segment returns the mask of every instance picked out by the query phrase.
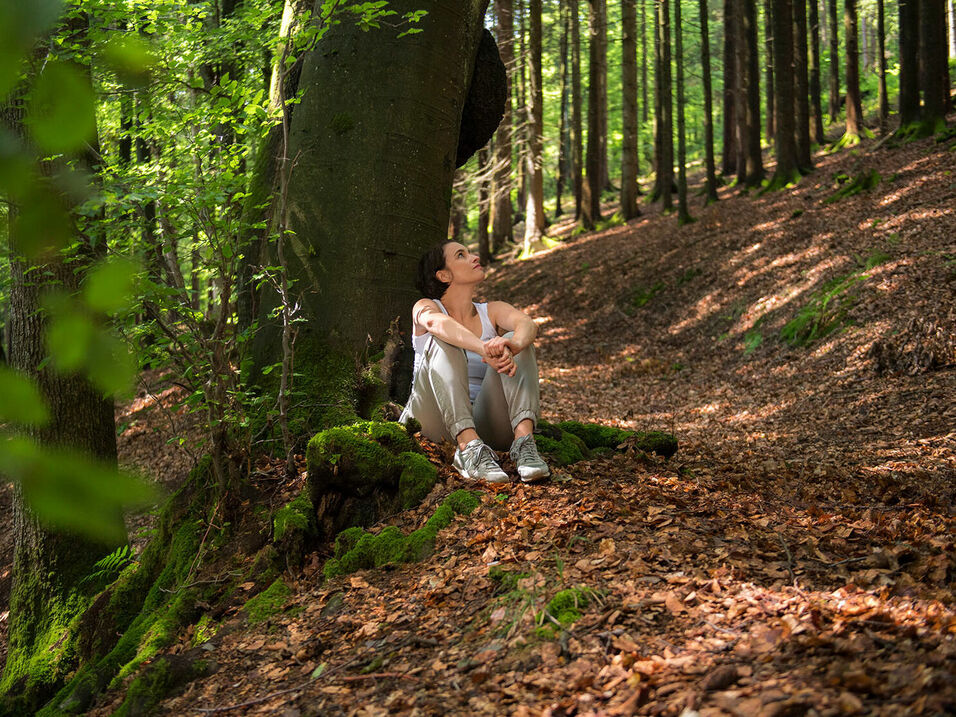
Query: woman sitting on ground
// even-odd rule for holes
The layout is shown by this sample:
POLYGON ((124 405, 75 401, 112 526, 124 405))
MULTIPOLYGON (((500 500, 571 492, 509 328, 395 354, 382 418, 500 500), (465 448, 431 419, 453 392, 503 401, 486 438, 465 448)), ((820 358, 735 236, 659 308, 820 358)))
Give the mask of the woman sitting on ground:
POLYGON ((416 285, 424 296, 413 307, 415 365, 411 396, 400 420, 404 423, 413 417, 422 425, 422 433, 432 441, 450 440, 458 443, 453 466, 466 478, 505 483, 510 480, 497 462, 494 450, 509 450, 522 482, 533 482, 550 476, 549 466, 539 456, 532 433, 539 416, 538 373, 533 344, 538 328, 529 316, 505 302, 474 303, 475 290, 486 275, 477 257, 458 242, 446 242, 428 251, 419 261, 416 285))

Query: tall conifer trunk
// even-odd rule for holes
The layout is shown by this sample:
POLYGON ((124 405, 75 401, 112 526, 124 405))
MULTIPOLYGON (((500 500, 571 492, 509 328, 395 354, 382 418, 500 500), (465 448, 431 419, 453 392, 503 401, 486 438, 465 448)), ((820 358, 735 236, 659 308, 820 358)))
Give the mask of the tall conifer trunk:
POLYGON ((900 129, 906 131, 920 119, 920 98, 919 45, 919 0, 899 0, 898 6, 899 18, 899 48, 900 56, 899 101, 900 129))
POLYGON ((543 201, 543 140, 542 33, 542 0, 529 0, 529 56, 527 122, 528 149, 526 155, 526 169, 529 182, 526 204, 525 228, 523 254, 528 255, 532 249, 532 243, 539 240, 544 234, 545 224, 543 201))
POLYGON ((945 116, 950 107, 950 95, 947 54, 945 5, 943 0, 920 0, 920 33, 919 37, 922 102, 921 121, 923 134, 928 135, 940 131, 945 125, 945 116))
POLYGON ((574 185, 575 207, 575 220, 580 220, 582 208, 583 173, 583 133, 582 110, 581 72, 580 49, 580 25, 578 0, 570 0, 571 10, 571 40, 572 108, 572 169, 574 185))
POLYGON ((637 204, 638 189, 637 180, 638 171, 637 70, 637 43, 636 0, 622 0, 622 128, 623 134, 621 187, 620 192, 622 217, 627 220, 640 215, 637 204))
POLYGON ((885 134, 887 130, 889 112, 886 77, 885 21, 884 0, 877 0, 877 53, 879 85, 878 95, 879 111, 879 126, 881 134, 885 134))
POLYGON ((840 110, 840 76, 839 67, 840 63, 837 0, 827 0, 827 12, 829 20, 829 61, 828 84, 828 108, 829 122, 833 123, 837 120, 840 110))
POLYGON ((512 144, 513 130, 511 89, 515 72, 514 39, 512 0, 495 0, 497 27, 496 37, 500 56, 509 78, 509 91, 506 95, 504 113, 495 136, 495 183, 491 249, 492 254, 496 253, 513 240, 512 169, 512 144))
POLYGON ((774 63, 778 70, 775 74, 777 103, 776 170, 770 185, 775 188, 781 188, 799 178, 794 131, 793 104, 794 99, 793 84, 793 72, 781 72, 781 68, 792 66, 793 54, 792 48, 793 38, 791 0, 774 0, 773 17, 774 41, 774 63))
POLYGON ((675 63, 677 75, 676 81, 677 99, 678 170, 678 224, 683 225, 694 220, 689 214, 687 199, 685 106, 684 85, 683 52, 683 38, 681 8, 681 0, 675 0, 675 63))
POLYGON ((818 144, 823 144, 825 137, 822 118, 821 85, 820 40, 818 4, 817 0, 809 0, 809 19, 810 35, 809 58, 809 80, 811 123, 811 140, 818 144))
POLYGON ((775 134, 775 106, 773 52, 772 15, 772 0, 765 0, 764 7, 765 27, 766 83, 766 133, 768 141, 773 141, 775 134))
POLYGON ((705 190, 707 203, 718 200, 716 184, 716 172, 714 150, 714 136, 712 111, 712 85, 710 55, 709 22, 707 0, 699 0, 699 8, 701 27, 701 53, 704 99, 705 164, 706 170, 706 185, 705 190))
POLYGON ((601 209, 600 204, 602 185, 601 144, 601 79, 602 71, 600 55, 600 26, 603 20, 601 10, 604 0, 589 0, 589 72, 588 95, 588 136, 586 162, 582 199, 582 226, 591 231, 601 219, 601 209))
POLYGON ((661 89, 661 165, 659 169, 662 208, 666 211, 673 209, 672 193, 673 185, 673 104, 671 70, 671 59, 670 0, 658 0, 661 55, 660 83, 661 89))
POLYGON ((807 27, 806 0, 793 0, 794 18, 794 49, 795 107, 797 159, 799 168, 802 173, 809 173, 813 168, 810 144, 810 117, 807 27))
POLYGON ((846 127, 844 142, 857 143, 863 131, 863 121, 859 77, 858 24, 856 0, 845 0, 844 27, 846 50, 846 127))
POLYGON ((723 0, 723 31, 724 35, 723 48, 723 93, 722 174, 728 176, 736 170, 737 146, 736 79, 736 25, 735 0, 723 0))

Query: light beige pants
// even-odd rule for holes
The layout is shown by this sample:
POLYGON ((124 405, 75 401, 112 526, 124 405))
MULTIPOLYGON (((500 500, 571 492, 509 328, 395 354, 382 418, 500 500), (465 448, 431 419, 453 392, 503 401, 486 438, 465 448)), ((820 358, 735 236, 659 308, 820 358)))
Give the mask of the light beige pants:
POLYGON ((496 450, 509 450, 514 437, 514 429, 524 418, 537 422, 539 414, 539 389, 537 364, 533 346, 529 346, 514 357, 516 369, 515 375, 500 374, 489 366, 474 404, 470 402, 466 354, 464 350, 432 337, 417 370, 411 395, 400 419, 404 423, 412 416, 421 423, 423 435, 434 441, 448 440, 454 442, 459 433, 469 428, 475 429, 482 440, 496 450))

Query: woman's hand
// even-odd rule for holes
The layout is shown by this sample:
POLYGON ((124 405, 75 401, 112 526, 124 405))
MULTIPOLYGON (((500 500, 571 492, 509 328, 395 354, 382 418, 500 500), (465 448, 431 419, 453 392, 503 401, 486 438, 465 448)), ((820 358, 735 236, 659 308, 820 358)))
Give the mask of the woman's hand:
POLYGON ((511 342, 503 337, 495 337, 483 343, 484 354, 483 361, 493 368, 499 373, 505 373, 510 376, 514 376, 516 369, 510 344, 511 342))
POLYGON ((484 342, 485 351, 485 355, 495 357, 500 356, 504 353, 509 351, 512 356, 521 352, 524 347, 517 343, 513 338, 501 336, 497 336, 484 342))

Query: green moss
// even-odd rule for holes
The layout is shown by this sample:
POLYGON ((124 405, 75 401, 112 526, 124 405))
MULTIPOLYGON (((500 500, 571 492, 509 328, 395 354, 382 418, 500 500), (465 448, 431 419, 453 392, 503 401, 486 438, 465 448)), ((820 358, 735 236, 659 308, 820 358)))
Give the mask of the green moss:
POLYGON ((309 442, 306 454, 309 468, 309 478, 313 488, 321 493, 335 491, 364 496, 374 492, 380 484, 389 482, 396 473, 396 458, 383 446, 366 436, 363 431, 355 426, 330 428, 314 436, 309 442))
POLYGON ((163 656, 132 681, 127 689, 124 701, 114 713, 114 717, 128 717, 132 715, 144 715, 150 713, 166 698, 175 693, 187 683, 208 673, 208 663, 203 660, 194 660, 179 656, 163 656))
POLYGON ((564 627, 567 627, 582 617, 582 612, 590 604, 592 592, 588 587, 576 587, 559 591, 549 602, 544 612, 538 614, 537 619, 539 636, 547 638, 555 637, 560 630, 547 616, 548 614, 564 627))
POLYGON ((530 573, 524 572, 507 571, 498 566, 493 566, 489 569, 488 578, 496 584, 495 594, 506 594, 511 593, 518 589, 518 584, 520 580, 530 577, 530 573))
POLYGON ((836 191, 824 200, 827 203, 832 203, 860 193, 864 191, 869 191, 876 187, 880 182, 882 178, 879 172, 872 168, 871 170, 862 172, 851 180, 846 182, 836 191))
POLYGON ((548 435, 540 435, 535 437, 537 448, 553 462, 561 466, 566 466, 585 459, 589 457, 588 449, 582 440, 570 432, 559 432, 559 437, 555 438, 548 435))
POLYGON ((215 636, 219 628, 219 624, 214 621, 208 614, 203 614, 196 624, 193 633, 193 637, 191 642, 192 646, 197 646, 209 641, 215 636))
POLYGON ((583 423, 575 421, 565 421, 556 425, 563 431, 569 432, 581 439, 589 449, 602 448, 615 448, 633 434, 633 432, 613 427, 592 423, 583 423))
POLYGON ((376 535, 354 527, 340 533, 336 540, 334 557, 326 562, 323 571, 327 578, 351 573, 361 569, 370 569, 392 563, 415 562, 423 559, 433 552, 437 534, 442 529, 450 524, 456 514, 467 515, 479 504, 477 497, 469 491, 459 490, 449 495, 422 527, 405 537, 395 526, 388 526, 376 535))
POLYGON ((314 521, 314 508, 306 490, 302 491, 296 498, 278 511, 273 519, 273 537, 275 542, 279 542, 286 538, 289 532, 306 533, 310 530, 314 521))
POLYGON ((244 607, 248 620, 252 624, 258 624, 280 612, 291 594, 291 590, 281 578, 276 580, 266 589, 248 601, 244 607))
POLYGON ((419 504, 431 490, 437 480, 438 472, 435 466, 422 454, 410 452, 400 454, 399 459, 403 467, 399 479, 399 503, 404 510, 419 504))
POLYGON ((634 445, 638 449, 648 453, 654 453, 668 459, 678 451, 678 441, 673 435, 663 432, 651 431, 653 432, 638 432, 635 434, 636 438, 634 445))

